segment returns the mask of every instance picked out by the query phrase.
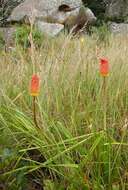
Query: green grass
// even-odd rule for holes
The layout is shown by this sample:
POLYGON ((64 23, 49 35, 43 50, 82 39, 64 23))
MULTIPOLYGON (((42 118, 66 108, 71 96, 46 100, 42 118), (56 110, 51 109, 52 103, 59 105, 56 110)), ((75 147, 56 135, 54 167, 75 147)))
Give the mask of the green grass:
POLYGON ((78 39, 71 39, 61 36, 55 39, 46 39, 42 44, 41 48, 37 50, 29 49, 25 51, 18 47, 12 52, 8 53, 0 52, 0 64, 1 68, 0 77, 0 153, 0 185, 7 190, 14 190, 37 189, 43 188, 46 190, 89 190, 92 188, 94 190, 124 190, 128 188, 128 145, 127 141, 128 137, 127 133, 128 129, 128 72, 127 55, 128 49, 127 45, 128 37, 109 36, 109 43, 100 42, 97 36, 90 37, 86 36, 83 43, 78 39), (104 56, 108 58, 110 63, 110 73, 107 79, 107 108, 106 115, 107 131, 104 131, 104 100, 102 88, 102 84, 103 80, 99 73, 99 61, 97 57, 97 50, 100 57, 104 56), (36 102, 37 110, 37 119, 40 129, 37 129, 33 120, 32 98, 29 94, 29 84, 34 69, 39 73, 41 81, 41 92, 36 102))

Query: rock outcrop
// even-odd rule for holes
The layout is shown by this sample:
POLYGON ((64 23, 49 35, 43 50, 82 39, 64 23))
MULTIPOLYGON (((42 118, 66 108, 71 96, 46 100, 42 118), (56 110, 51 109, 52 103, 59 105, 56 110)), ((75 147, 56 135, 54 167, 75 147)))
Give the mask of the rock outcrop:
POLYGON ((6 49, 7 48, 8 50, 11 49, 14 43, 14 33, 16 32, 16 28, 14 27, 4 27, 0 28, 0 35, 2 38, 6 49))
POLYGON ((0 4, 4 7, 3 11, 6 16, 2 19, 6 19, 6 27, 8 28, 1 29, 2 32, 4 36, 5 41, 10 45, 10 41, 12 41, 12 36, 14 36, 13 32, 15 32, 15 23, 19 23, 34 24, 36 28, 40 30, 41 32, 53 37, 54 36, 58 35, 63 29, 67 28, 69 32, 77 33, 79 30, 83 29, 85 25, 87 26, 94 23, 96 20, 96 18, 92 11, 88 8, 85 8, 81 0, 1 0, 5 3, 0 4), (5 9, 7 8, 11 1, 12 1, 12 4, 7 15, 6 13, 5 9), (6 40, 7 39, 11 39, 11 40, 6 40))
POLYGON ((56 20, 61 18, 63 21, 67 15, 67 13, 72 12, 72 10, 76 9, 77 7, 81 7, 82 5, 82 4, 81 0, 48 0, 50 1, 42 0, 26 0, 18 6, 13 10, 11 15, 8 20, 11 21, 19 21, 24 20, 24 19, 33 17, 38 20, 41 19, 44 21, 53 22, 61 22, 58 20, 56 20), (59 14, 58 16, 56 15, 59 14), (68 7, 68 11, 67 9, 68 7))
POLYGON ((128 24, 126 23, 119 23, 111 22, 110 24, 109 22, 109 26, 108 24, 110 32, 114 33, 115 34, 125 34, 123 35, 128 34, 128 24))
MULTIPOLYGON (((53 31, 53 35, 55 33, 56 35, 62 30, 56 30, 55 26, 57 26, 57 29, 58 29, 58 24, 64 25, 66 27, 70 30, 74 27, 78 28, 77 29, 77 30, 82 28, 86 23, 91 24, 96 20, 96 18, 90 9, 85 8, 81 0, 48 0, 50 1, 42 0, 25 0, 18 6, 13 10, 11 15, 10 16, 7 20, 7 21, 12 23, 15 22, 34 22, 36 25, 36 22, 41 23, 36 26, 40 26, 42 21, 42 25, 46 24, 45 25, 45 31, 49 31, 49 26, 51 29, 52 25, 54 30, 58 31, 58 33, 53 31), (47 26, 46 22, 47 23, 49 24, 47 26)), ((39 29, 41 28, 42 33, 43 31, 43 27, 39 27, 39 29)), ((59 27, 62 28, 62 27, 63 26, 59 27)))
POLYGON ((36 28, 37 26, 38 30, 45 34, 50 36, 53 37, 57 35, 59 33, 64 29, 64 25, 55 23, 48 23, 41 21, 37 21, 36 24, 36 28))

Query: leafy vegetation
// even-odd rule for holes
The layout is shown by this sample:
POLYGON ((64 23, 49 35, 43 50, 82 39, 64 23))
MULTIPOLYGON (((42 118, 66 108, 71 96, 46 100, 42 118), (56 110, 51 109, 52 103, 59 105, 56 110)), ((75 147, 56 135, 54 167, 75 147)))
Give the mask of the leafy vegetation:
POLYGON ((45 39, 38 50, 33 46, 27 50, 18 46, 11 52, 0 52, 0 63, 1 67, 0 80, 1 81, 0 96, 0 188, 8 190, 33 190, 37 189, 52 190, 91 190, 103 190, 124 190, 128 188, 128 145, 127 141, 128 137, 127 133, 128 127, 128 65, 126 64, 128 47, 127 44, 127 37, 121 36, 109 36, 109 41, 108 45, 102 41, 99 45, 98 35, 87 36, 77 39, 71 39, 62 35, 55 39, 45 39), (41 84, 40 94, 36 101, 36 115, 38 124, 40 128, 36 128, 33 118, 33 109, 32 98, 29 93, 29 84, 32 74, 39 73, 41 84), (103 93, 103 79, 99 73, 99 57, 107 57, 110 63, 110 73, 106 80, 106 97, 103 93), (107 131, 104 130, 104 115, 106 115, 106 123, 107 131), (107 101, 106 113, 104 109, 104 101, 107 101))
POLYGON ((0 49, 3 49, 5 44, 5 41, 4 41, 2 33, 0 31, 0 49))
POLYGON ((94 33, 92 34, 97 36, 97 38, 98 42, 102 44, 103 42, 105 46, 106 45, 109 45, 110 39, 109 40, 110 35, 110 31, 107 24, 106 23, 102 23, 102 25, 98 27, 92 27, 91 29, 91 33, 94 33))
MULTIPOLYGON (((21 46, 25 49, 29 47, 30 47, 30 37, 31 27, 26 25, 20 25, 22 26, 18 26, 14 35, 15 42, 16 44, 21 46)), ((42 45, 44 38, 44 37, 40 31, 39 31, 35 28, 33 28, 32 31, 32 35, 33 43, 36 44, 36 47, 40 47, 42 45)))
POLYGON ((95 14, 98 19, 98 22, 101 23, 105 18, 105 16, 106 4, 104 0, 99 0, 101 1, 97 0, 82 0, 84 4, 92 10, 95 14))

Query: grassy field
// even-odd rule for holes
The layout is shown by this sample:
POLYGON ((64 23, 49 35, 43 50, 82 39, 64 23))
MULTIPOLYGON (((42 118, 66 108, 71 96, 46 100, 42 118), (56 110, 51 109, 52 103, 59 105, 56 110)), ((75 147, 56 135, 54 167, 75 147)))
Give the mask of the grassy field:
POLYGON ((120 36, 111 36, 105 41, 100 40, 97 35, 84 37, 79 39, 71 39, 62 35, 55 39, 45 39, 42 43, 42 47, 37 50, 33 47, 24 51, 18 47, 13 52, 0 52, 0 151, 0 189, 5 190, 33 190, 37 189, 52 190, 128 190, 128 65, 127 61, 128 55, 128 37, 120 36), (41 84, 40 94, 36 101, 36 115, 39 128, 36 127, 33 118, 33 101, 29 91, 29 84, 33 73, 39 73, 41 84), (104 57, 108 58, 110 65, 110 72, 108 77, 106 77, 106 91, 103 90, 103 79, 100 75, 99 70, 99 57, 104 57))

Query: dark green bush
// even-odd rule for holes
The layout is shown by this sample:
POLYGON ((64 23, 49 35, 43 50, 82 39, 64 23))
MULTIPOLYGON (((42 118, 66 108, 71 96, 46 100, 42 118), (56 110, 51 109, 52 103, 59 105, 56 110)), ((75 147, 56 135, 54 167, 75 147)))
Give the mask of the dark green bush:
POLYGON ((2 33, 0 31, 0 49, 2 49, 5 45, 5 41, 4 41, 2 33))
POLYGON ((103 20, 104 19, 104 15, 106 7, 106 5, 104 1, 102 0, 82 0, 85 5, 90 8, 99 19, 103 20))

